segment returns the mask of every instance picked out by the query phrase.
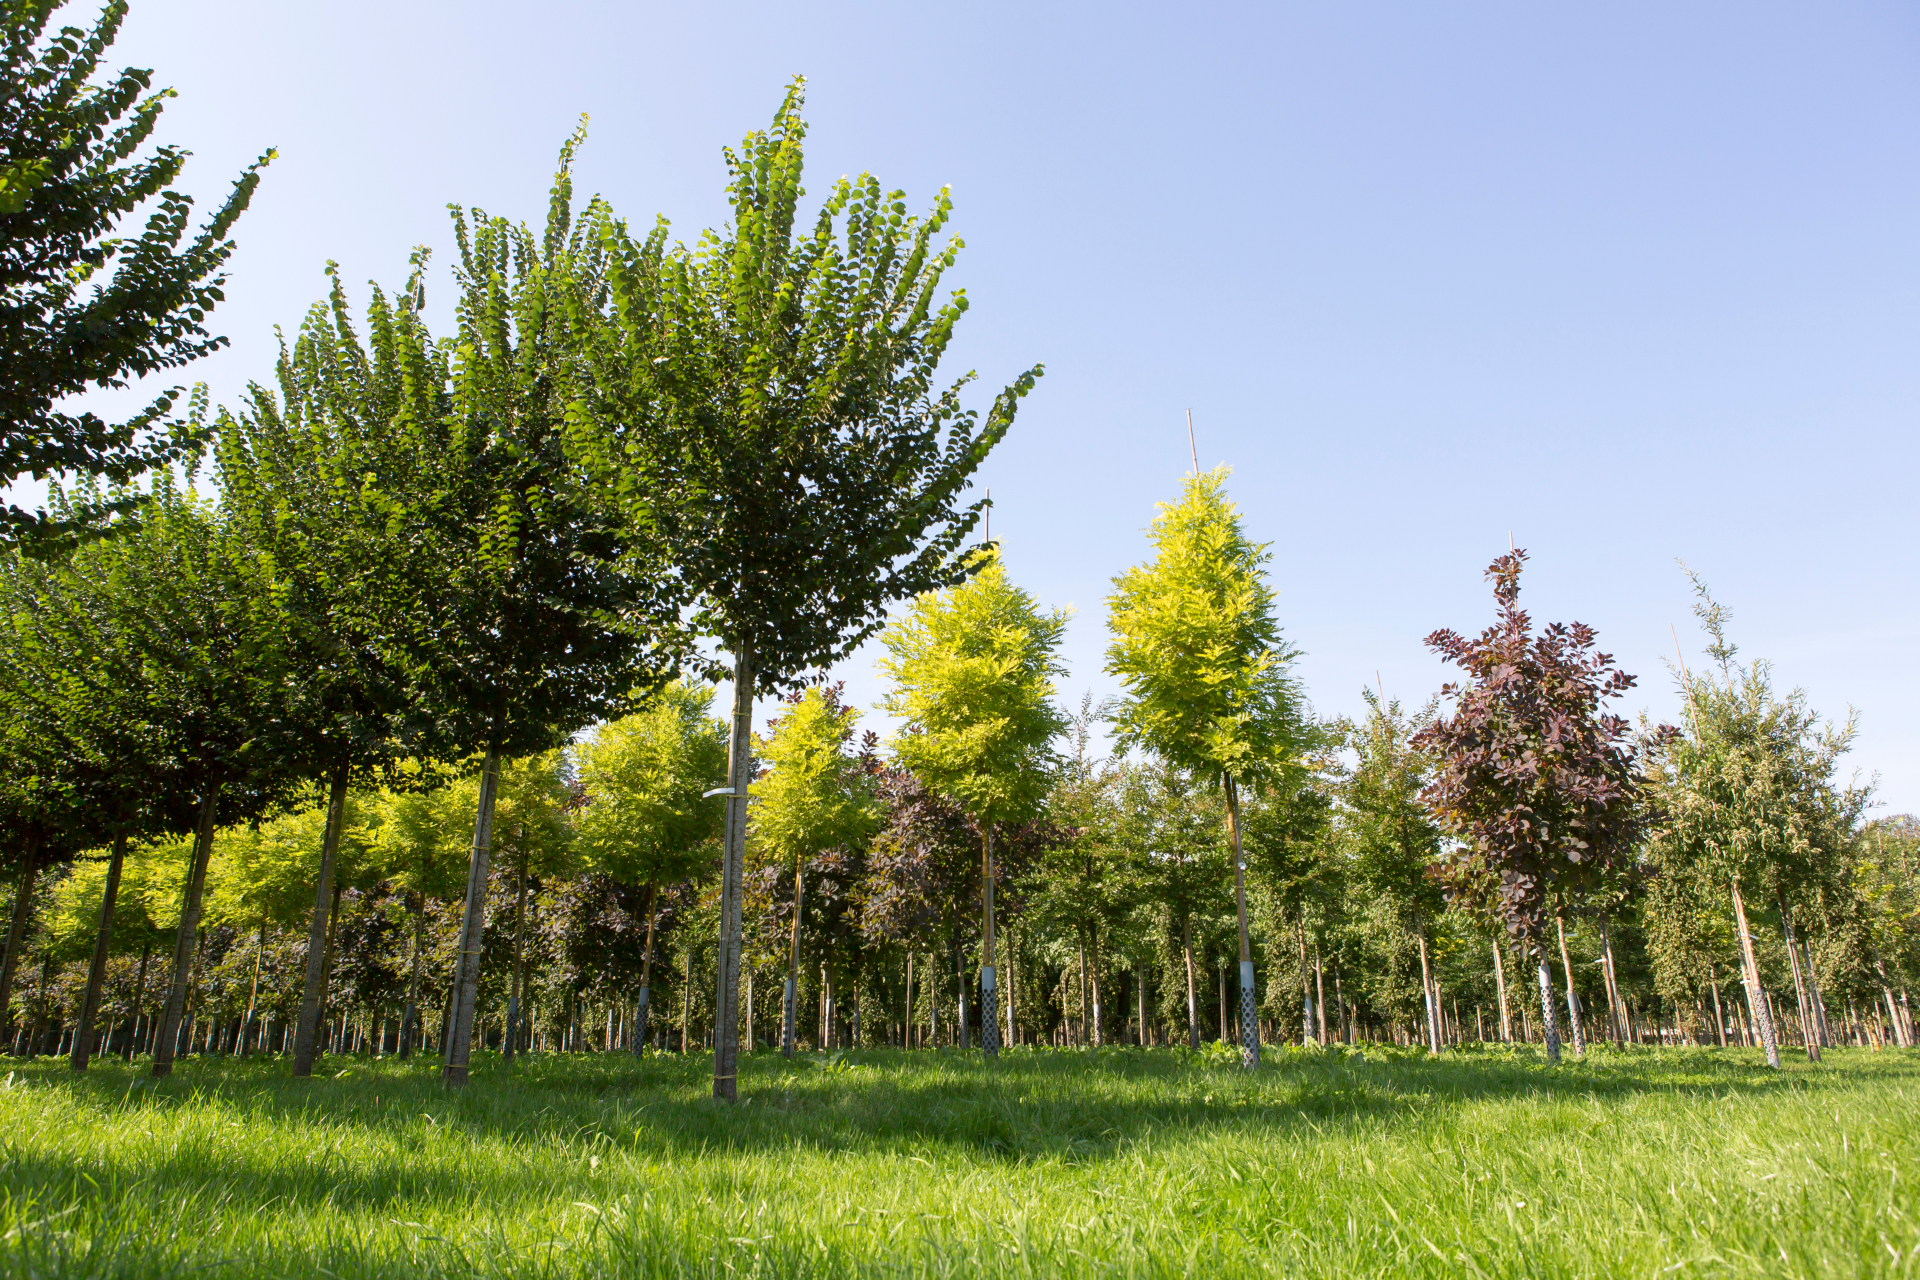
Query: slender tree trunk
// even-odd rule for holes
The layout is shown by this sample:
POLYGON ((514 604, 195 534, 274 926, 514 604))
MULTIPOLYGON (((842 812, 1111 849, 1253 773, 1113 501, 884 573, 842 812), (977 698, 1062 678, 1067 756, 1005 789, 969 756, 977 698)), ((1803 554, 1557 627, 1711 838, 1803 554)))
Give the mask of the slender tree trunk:
POLYGON ((111 851, 98 922, 95 945, 70 1057, 70 1068, 77 1072, 85 1071, 92 1055, 93 1028, 99 1006, 110 949, 115 904, 123 867, 125 848, 124 832, 116 830, 111 851))
POLYGON ((1602 949, 1602 968, 1605 991, 1608 1001, 1610 1038, 1618 1047, 1624 1041, 1615 963, 1611 944, 1610 923, 1606 914, 1602 913, 1597 916, 1602 949))
POLYGON ((1230 842, 1233 857, 1240 960, 1240 1041, 1242 1065, 1250 1069, 1258 1065, 1260 1057, 1258 1017, 1245 885, 1245 865, 1236 782, 1230 774, 1223 777, 1230 842))
POLYGON ((1323 961, 1319 945, 1316 941, 1314 948, 1314 963, 1315 1003, 1318 1022, 1318 1040, 1324 1046, 1327 1042, 1327 1027, 1325 1013, 1323 961))
POLYGON ((1423 924, 1416 929, 1423 987, 1423 997, 1428 1042, 1431 1053, 1437 1054, 1441 1051, 1438 1013, 1435 987, 1430 968, 1427 943, 1423 924))
POLYGON ((980 992, 983 1056, 990 1061, 997 1060, 999 1049, 999 1007, 995 976, 995 893, 992 824, 982 824, 983 961, 980 978, 980 992))
POLYGON ((1566 983, 1566 999, 1569 1016, 1569 1029, 1574 1054, 1578 1057, 1584 1057, 1585 1040, 1581 1022, 1579 1001, 1575 991, 1574 972, 1565 936, 1563 915, 1556 912, 1556 927, 1566 983))
POLYGON ((1183 949, 1186 973, 1187 1005, 1189 1032, 1189 1047, 1196 1052, 1200 1046, 1200 1035, 1197 1011, 1195 972, 1192 937, 1192 921, 1190 911, 1183 921, 1183 949))
MULTIPOLYGON (((734 701, 729 746, 725 833, 720 910, 720 934, 716 962, 715 1042, 713 1091, 716 1098, 731 1102, 737 1098, 738 1002, 741 955, 741 926, 748 788, 751 780, 751 725, 754 682, 753 649, 750 641, 736 643, 734 678, 734 701)), ((796 896, 796 922, 800 906, 796 896)))
POLYGON ((903 1025, 903 1048, 914 1048, 913 995, 914 969, 915 953, 909 948, 906 954, 903 999, 904 1004, 903 1025))
POLYGON ((794 872, 794 902, 790 933, 789 959, 783 997, 782 1052, 787 1059, 793 1057, 797 1047, 797 1012, 800 935, 804 891, 803 862, 796 856, 794 872))
POLYGON ((1715 1014, 1715 1027, 1719 1047, 1727 1048, 1726 1022, 1721 1002, 1716 970, 1710 962, 1709 967, 1710 986, 1715 1014))
POLYGON ((344 808, 350 768, 344 760, 335 766, 329 784, 329 803, 308 938, 305 986, 295 1031, 293 1073, 294 1077, 311 1076, 326 998, 327 952, 332 922, 338 849, 344 823, 344 808))
POLYGON ((1791 972, 1795 985, 1798 1014, 1804 1046, 1809 1062, 1820 1062, 1820 1044, 1807 986, 1802 971, 1796 934, 1789 909, 1782 894, 1779 899, 1784 939, 1791 972))
POLYGON ((1810 1004, 1815 1024, 1815 1033, 1822 1048, 1834 1046, 1821 986, 1811 947, 1806 947, 1804 953, 1810 1004))
POLYGON ((1142 960, 1136 957, 1133 966, 1135 978, 1137 1015, 1137 1043, 1144 1048, 1149 1044, 1148 1028, 1147 983, 1147 971, 1142 960))
POLYGON ((1752 938, 1737 877, 1731 884, 1731 897, 1734 908, 1741 949, 1751 1015, 1771 1068, 1778 1069, 1781 1065, 1774 1024, 1759 977, 1752 938))
POLYGON ((1547 955, 1543 946, 1528 935, 1523 940, 1523 950, 1531 950, 1536 961, 1538 983, 1542 1014, 1542 1033, 1549 1063, 1560 1062, 1560 1042, 1558 1034, 1553 987, 1547 955))
POLYGON ((500 764, 497 737, 490 735, 483 761, 469 871, 453 986, 452 1025, 446 1041, 442 1072, 444 1082, 452 1086, 464 1085, 468 1079, 483 945, 494 813, 500 764))
POLYGON ((178 1030, 186 1012, 196 953, 201 907, 215 828, 217 793, 210 787, 200 800, 192 858, 183 892, 183 905, 176 933, 170 988, 160 1021, 153 1051, 152 1075, 156 1079, 170 1074, 176 1053, 178 1030))
POLYGON ((1912 1037, 1899 1012, 1894 999, 1891 983, 1884 965, 1883 959, 1877 947, 1874 948, 1874 960, 1875 970, 1881 986, 1892 1022, 1897 1045, 1902 1048, 1911 1047, 1912 1037))
POLYGON ((1499 1005, 1501 1041, 1508 1043, 1512 1041, 1511 1017, 1504 971, 1504 963, 1499 941, 1496 936, 1491 942, 1499 1005))
POLYGON ((408 991, 402 1017, 402 1025, 398 1056, 404 1061, 411 1058, 418 1017, 418 1000, 421 983, 424 945, 424 895, 417 891, 410 895, 410 906, 414 921, 414 934, 408 991))
POLYGON ((267 921, 263 915, 260 923, 246 1012, 238 1038, 238 1048, 242 1056, 250 1056, 250 1038, 254 1032, 258 1006, 259 980, 267 932, 267 921))
POLYGON ((1217 970, 1218 988, 1218 1014, 1219 1042, 1224 1045, 1232 1042, 1231 1018, 1228 1011, 1226 973, 1224 962, 1217 970))
POLYGON ((691 1052, 691 995, 693 959, 691 940, 689 939, 685 952, 685 971, 682 990, 683 1002, 681 1025, 681 1051, 683 1055, 691 1052))
POLYGON ((1314 1041, 1314 1003, 1313 992, 1309 984, 1308 960, 1304 919, 1304 910, 1296 920, 1296 930, 1302 999, 1302 1046, 1314 1041))
POLYGON ((658 881, 650 881, 647 890, 647 930, 643 956, 642 979, 639 989, 634 1018, 633 1052, 637 1056, 643 1055, 647 1046, 650 1017, 650 978, 653 959, 657 909, 658 881))
POLYGON ((524 825, 521 830, 521 853, 516 900, 511 983, 503 1043, 503 1057, 510 1062, 517 1052, 520 1031, 523 971, 523 952, 524 922, 527 894, 527 854, 524 825))
POLYGON ((38 872, 38 848, 30 843, 23 858, 23 866, 17 882, 14 906, 10 921, 4 957, 0 962, 0 1038, 10 1050, 13 1041, 14 1027, 11 1006, 11 993, 27 937, 27 928, 31 913, 33 894, 38 872))
POLYGON ((140 1022, 144 1004, 145 984, 152 952, 151 941, 144 944, 130 1012, 124 1058, 130 1063, 135 1055, 137 1042, 140 1032, 140 1022))

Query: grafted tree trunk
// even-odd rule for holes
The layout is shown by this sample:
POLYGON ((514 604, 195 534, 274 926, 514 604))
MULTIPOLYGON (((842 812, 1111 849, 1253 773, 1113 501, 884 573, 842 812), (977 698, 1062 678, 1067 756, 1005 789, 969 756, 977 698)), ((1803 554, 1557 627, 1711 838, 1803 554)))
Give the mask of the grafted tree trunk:
POLYGON ((216 791, 210 787, 201 798, 192 857, 183 896, 183 904, 176 934, 171 982, 154 1044, 152 1074, 156 1079, 170 1074, 175 1056, 179 1029, 186 1012, 198 938, 199 920, 216 819, 216 791))
POLYGON ((1564 929, 1564 915, 1556 913, 1556 926, 1566 985, 1566 1000, 1569 1017, 1570 1034, 1575 1056, 1584 1056, 1585 1042, 1581 1022, 1579 1002, 1575 990, 1574 975, 1564 929))
POLYGON ((1771 1068, 1778 1069, 1781 1065, 1774 1023, 1763 987, 1760 982, 1751 934, 1737 877, 1730 885, 1745 973, 1747 994, 1751 1017, 1771 1068))
POLYGON ((468 1078, 484 932, 493 820, 499 773, 499 749, 496 740, 490 737, 483 763, 460 940, 456 958, 452 1008, 452 1026, 446 1041, 442 1078, 449 1085, 464 1085, 468 1078))
POLYGON ((1240 957, 1240 1042, 1242 1065, 1249 1069, 1258 1065, 1260 1058, 1259 1029, 1245 884, 1245 863, 1242 842, 1237 786, 1230 773, 1223 778, 1227 807, 1227 815, 1234 870, 1240 957))
POLYGON ((92 1053, 93 1028, 99 1005, 110 948, 115 905, 125 854, 125 837, 123 832, 116 830, 109 859, 108 871, 101 903, 94 950, 70 1055, 70 1068, 77 1072, 86 1070, 92 1053))

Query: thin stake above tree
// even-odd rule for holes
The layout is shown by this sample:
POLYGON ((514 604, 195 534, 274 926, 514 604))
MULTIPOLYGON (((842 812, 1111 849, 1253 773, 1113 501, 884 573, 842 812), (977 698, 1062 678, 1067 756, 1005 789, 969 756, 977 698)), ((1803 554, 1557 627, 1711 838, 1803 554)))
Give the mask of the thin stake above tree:
POLYGON ((1488 566, 1501 619, 1472 640, 1444 628, 1428 635, 1426 646, 1468 672, 1469 683, 1443 685, 1442 699, 1453 699, 1453 715, 1439 718, 1412 738, 1413 747, 1434 753, 1438 768, 1420 798, 1460 845, 1442 855, 1441 873, 1453 898, 1493 913, 1536 961, 1548 1060, 1558 1063, 1560 1054, 1545 925, 1557 902, 1580 897, 1619 871, 1644 832, 1644 788, 1627 720, 1600 712, 1603 702, 1635 686, 1633 677, 1615 667, 1610 654, 1595 652, 1596 635, 1586 624, 1552 624, 1535 637, 1529 616, 1516 603, 1526 551, 1516 549, 1488 566))
POLYGON ((1057 657, 1069 610, 1043 610, 1030 594, 1009 582, 996 550, 978 552, 973 579, 947 592, 922 594, 883 634, 887 652, 878 665, 894 684, 883 705, 907 724, 891 745, 896 759, 935 792, 951 799, 967 816, 981 844, 983 946, 980 973, 982 1044, 987 1058, 998 1057, 998 1027, 994 919, 995 886, 994 835, 999 827, 1032 819, 1051 787, 1058 760, 1050 744, 1069 723, 1053 702, 1054 678, 1066 674, 1057 657))
POLYGON ((664 250, 664 228, 638 244, 610 214, 602 222, 612 306, 573 406, 572 447, 623 496, 634 519, 676 548, 678 580, 698 598, 692 621, 732 656, 733 705, 716 992, 715 1097, 736 1097, 742 891, 753 697, 785 688, 844 657, 881 628, 891 603, 959 582, 968 572, 961 550, 981 507, 956 505, 976 468, 1010 428, 1019 401, 1042 372, 1036 365, 1000 393, 984 417, 962 407, 960 395, 971 374, 942 390, 935 377, 967 299, 936 297, 961 242, 934 243, 952 208, 944 189, 926 218, 910 217, 901 192, 888 192, 870 175, 835 182, 811 227, 797 225, 804 143, 803 82, 795 80, 769 131, 748 135, 739 154, 727 152, 733 223, 690 249, 664 250))
POLYGON ((1141 746, 1170 764, 1221 785, 1225 793, 1239 935, 1241 1050, 1244 1065, 1258 1065, 1259 1040, 1253 959, 1247 914, 1239 787, 1264 787, 1292 767, 1307 736, 1288 667, 1297 652, 1283 640, 1274 612, 1274 593, 1264 577, 1271 551, 1246 537, 1236 507, 1223 493, 1228 467, 1190 476, 1178 503, 1162 504, 1149 532, 1155 558, 1118 576, 1111 597, 1106 671, 1122 680, 1126 692, 1113 718, 1122 746, 1141 746))

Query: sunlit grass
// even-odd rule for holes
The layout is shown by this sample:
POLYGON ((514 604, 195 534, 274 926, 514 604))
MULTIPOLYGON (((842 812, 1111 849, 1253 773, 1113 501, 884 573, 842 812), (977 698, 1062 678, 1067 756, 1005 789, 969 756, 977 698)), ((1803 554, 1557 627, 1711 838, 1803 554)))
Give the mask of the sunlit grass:
POLYGON ((1737 1051, 1604 1051, 1559 1068, 1494 1050, 1445 1056, 1280 1052, 1256 1075, 1168 1050, 1013 1051, 994 1069, 963 1055, 873 1052, 787 1062, 762 1053, 743 1066, 739 1106, 709 1099, 707 1059, 537 1056, 510 1067, 482 1058, 466 1091, 445 1091, 432 1065, 325 1058, 321 1078, 296 1083, 281 1063, 194 1059, 161 1084, 111 1060, 78 1080, 52 1059, 16 1066, 0 1096, 0 1276, 1136 1275, 1801 1276, 1919 1275, 1920 1055, 1843 1050, 1775 1075, 1737 1051))

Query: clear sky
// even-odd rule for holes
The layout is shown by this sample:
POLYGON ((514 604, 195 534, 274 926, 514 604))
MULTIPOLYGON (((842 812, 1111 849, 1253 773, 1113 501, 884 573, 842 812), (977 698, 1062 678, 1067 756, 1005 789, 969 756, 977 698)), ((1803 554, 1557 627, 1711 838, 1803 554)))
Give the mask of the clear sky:
MULTIPOLYGON (((281 149, 247 218, 219 326, 234 346, 197 370, 224 401, 271 371, 274 325, 294 326, 336 258, 350 281, 399 282, 412 244, 439 249, 434 305, 445 308, 449 201, 537 219, 557 148, 583 111, 593 117, 579 181, 640 224, 663 212, 686 238, 724 216, 721 147, 767 122, 792 74, 809 77, 810 186, 869 169, 923 208, 948 183, 967 245, 957 277, 974 303, 951 363, 981 372, 980 403, 1029 362, 1049 370, 983 474, 1012 573, 1045 602, 1075 605, 1067 695, 1112 689, 1099 672, 1109 578, 1144 553, 1143 527, 1189 467, 1184 412, 1192 408, 1203 466, 1226 460, 1252 532, 1272 542, 1282 616, 1318 710, 1355 710, 1363 683, 1418 702, 1445 678, 1420 641, 1435 626, 1478 629, 1492 614, 1483 567, 1513 539, 1532 553, 1523 598, 1540 621, 1582 619, 1642 682, 1623 709, 1674 715, 1672 625, 1697 662, 1684 557, 1732 611, 1734 637, 1828 714, 1861 713, 1856 767, 1881 778, 1885 811, 1920 810, 1920 597, 1913 559, 1920 365, 1920 10, 1895 3, 1036 5, 354 3, 312 5, 137 0, 116 54, 180 90, 160 133, 195 150, 186 185, 207 202, 264 146, 281 149)), ((879 693, 866 657, 839 673, 865 704, 879 693)))

